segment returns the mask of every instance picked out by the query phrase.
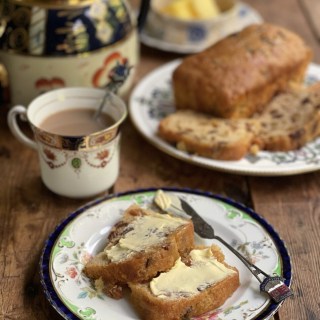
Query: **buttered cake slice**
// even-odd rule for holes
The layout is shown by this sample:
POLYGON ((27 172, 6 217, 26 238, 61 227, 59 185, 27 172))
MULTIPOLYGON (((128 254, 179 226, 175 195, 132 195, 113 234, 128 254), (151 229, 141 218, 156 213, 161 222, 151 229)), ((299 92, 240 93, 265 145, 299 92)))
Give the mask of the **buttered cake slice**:
POLYGON ((153 295, 162 298, 174 299, 184 297, 190 297, 198 293, 233 274, 236 274, 236 271, 227 267, 216 259, 213 255, 210 248, 194 250, 190 251, 190 265, 185 263, 179 258, 172 269, 167 272, 162 273, 150 282, 150 289, 153 295))
POLYGON ((169 271, 165 272, 154 278, 150 282, 142 284, 137 284, 129 283, 129 286, 132 291, 132 300, 137 310, 143 319, 154 320, 164 320, 187 319, 197 316, 221 306, 225 301, 239 286, 239 275, 237 269, 228 265, 224 262, 224 257, 218 246, 213 246, 210 248, 201 248, 192 250, 188 257, 178 258, 175 264, 169 271))
POLYGON ((160 272, 165 271, 171 268, 180 255, 188 254, 190 250, 194 247, 194 231, 192 221, 159 213, 149 210, 143 209, 136 205, 132 205, 126 211, 123 218, 113 227, 109 235, 107 245, 104 250, 87 263, 84 269, 84 273, 90 278, 99 281, 100 286, 102 281, 105 293, 114 298, 120 298, 122 295, 122 286, 130 282, 139 282, 148 280, 155 276, 160 272))

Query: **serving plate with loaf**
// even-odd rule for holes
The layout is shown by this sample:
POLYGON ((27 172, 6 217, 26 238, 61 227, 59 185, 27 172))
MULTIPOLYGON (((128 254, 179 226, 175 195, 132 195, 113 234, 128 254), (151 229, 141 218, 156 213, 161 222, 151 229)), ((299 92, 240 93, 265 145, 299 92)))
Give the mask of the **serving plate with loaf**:
POLYGON ((185 161, 212 169, 250 175, 288 175, 319 170, 319 139, 320 67, 310 62, 312 58, 312 51, 297 34, 281 27, 263 23, 256 25, 251 25, 240 32, 223 39, 209 48, 197 54, 171 62, 150 73, 137 85, 132 94, 129 108, 131 119, 138 130, 147 140, 166 153, 185 161))
MULTIPOLYGON (((124 220, 130 227, 132 222, 141 212, 149 219, 155 209, 153 202, 157 189, 142 189, 100 198, 71 213, 54 231, 47 240, 40 262, 41 272, 41 281, 48 300, 60 315, 67 319, 111 319, 115 320, 152 319, 180 319, 182 314, 192 315, 192 309, 195 313, 199 305, 196 299, 186 297, 183 290, 183 297, 156 298, 148 291, 148 282, 142 281, 148 276, 154 277, 155 268, 166 269, 171 257, 177 254, 189 269, 190 260, 195 259, 194 252, 211 249, 214 256, 229 269, 229 277, 222 284, 218 291, 213 287, 199 289, 199 293, 195 294, 210 306, 218 306, 203 313, 188 317, 196 320, 211 319, 229 320, 234 319, 269 319, 282 306, 271 300, 269 296, 259 292, 259 283, 240 261, 229 251, 220 244, 192 233, 192 221, 183 222, 179 228, 180 218, 174 218, 173 223, 178 223, 178 233, 175 237, 178 247, 170 240, 165 240, 160 247, 147 255, 147 263, 142 259, 128 257, 115 264, 119 267, 114 269, 115 261, 104 260, 104 255, 108 250, 116 261, 123 253, 111 245, 120 230, 125 234, 131 233, 124 226, 124 220), (117 296, 118 292, 110 290, 110 286, 103 282, 106 278, 111 283, 118 281, 122 288, 121 295, 117 296), (184 256, 185 252, 195 246, 188 256, 184 256), (144 262, 144 268, 137 267, 144 262), (129 288, 124 284, 128 281, 129 288), (160 254, 165 250, 167 254, 160 254), (206 295, 207 290, 211 295, 206 295)), ((230 244, 267 273, 284 277, 287 285, 291 285, 291 264, 289 255, 283 242, 272 226, 255 212, 241 204, 230 199, 208 193, 188 189, 162 188, 167 192, 183 198, 230 244)), ((176 280, 169 283, 173 288, 181 286, 176 280)), ((148 250, 144 247, 140 256, 145 257, 148 250)), ((153 243, 155 232, 146 245, 153 243)), ((136 243, 136 238, 131 238, 130 243, 136 243)), ((135 250, 129 243, 128 249, 135 250)))

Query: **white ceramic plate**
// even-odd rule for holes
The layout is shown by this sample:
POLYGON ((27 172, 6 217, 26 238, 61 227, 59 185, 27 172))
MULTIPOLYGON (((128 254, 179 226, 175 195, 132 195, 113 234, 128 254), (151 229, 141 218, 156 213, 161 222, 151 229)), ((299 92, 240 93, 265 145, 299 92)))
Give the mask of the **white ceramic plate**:
MULTIPOLYGON (((320 138, 319 138, 297 151, 283 152, 260 152, 255 156, 249 155, 238 161, 221 161, 190 154, 186 152, 179 150, 172 145, 157 136, 157 128, 161 119, 174 111, 174 105, 171 84, 171 76, 174 69, 180 64, 181 60, 174 60, 174 61, 164 65, 155 70, 148 75, 135 87, 130 98, 129 109, 130 116, 134 125, 141 134, 150 142, 158 148, 172 156, 190 163, 212 169, 234 173, 241 174, 261 176, 275 176, 290 175, 320 170, 320 138)), ((310 64, 307 73, 306 82, 310 84, 320 80, 320 66, 315 64, 310 64)))
MULTIPOLYGON (((89 281, 82 273, 83 266, 90 257, 100 251, 104 247, 109 230, 120 218, 127 207, 134 202, 144 207, 151 207, 156 189, 144 189, 111 196, 96 200, 72 213, 67 219, 60 224, 47 240, 40 262, 41 272, 41 281, 48 299, 54 308, 66 319, 100 320, 104 319, 121 320, 135 320, 139 318, 127 299, 114 300, 96 291, 89 281)), ((214 227, 216 234, 222 237, 235 248, 248 257, 254 263, 268 274, 276 274, 284 277, 289 287, 291 283, 291 265, 289 256, 283 243, 274 229, 263 219, 250 209, 227 198, 198 191, 182 189, 164 189, 169 192, 173 192, 188 201, 203 218, 214 227)), ((268 319, 277 311, 281 304, 276 304, 271 301, 268 296, 259 292, 259 283, 239 260, 227 249, 220 245, 229 264, 238 267, 241 285, 231 297, 220 308, 195 319, 227 320, 238 319, 249 320, 268 319)), ((209 245, 213 242, 196 236, 196 243, 209 245)))
MULTIPOLYGON (((221 28, 221 32, 217 33, 217 38, 212 42, 215 42, 222 38, 226 37, 228 35, 236 32, 251 24, 257 23, 261 23, 263 20, 258 12, 248 5, 243 3, 239 3, 237 7, 237 15, 235 21, 231 23, 230 22, 223 28, 221 28)), ((146 29, 143 29, 140 34, 140 39, 142 43, 148 46, 164 51, 173 52, 183 54, 189 54, 199 52, 206 48, 201 46, 193 44, 181 44, 169 43, 161 39, 156 37, 146 29)))

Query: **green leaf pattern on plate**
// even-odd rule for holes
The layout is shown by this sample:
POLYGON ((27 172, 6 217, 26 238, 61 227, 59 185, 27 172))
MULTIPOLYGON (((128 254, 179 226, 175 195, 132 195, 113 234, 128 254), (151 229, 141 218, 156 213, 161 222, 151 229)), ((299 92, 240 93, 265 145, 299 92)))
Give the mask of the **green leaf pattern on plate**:
POLYGON ((61 249, 63 247, 70 248, 74 247, 75 243, 68 237, 62 237, 59 242, 58 245, 61 249))
POLYGON ((82 316, 84 319, 89 320, 96 319, 95 315, 96 313, 96 312, 93 308, 87 307, 84 309, 80 309, 78 310, 78 314, 82 316))

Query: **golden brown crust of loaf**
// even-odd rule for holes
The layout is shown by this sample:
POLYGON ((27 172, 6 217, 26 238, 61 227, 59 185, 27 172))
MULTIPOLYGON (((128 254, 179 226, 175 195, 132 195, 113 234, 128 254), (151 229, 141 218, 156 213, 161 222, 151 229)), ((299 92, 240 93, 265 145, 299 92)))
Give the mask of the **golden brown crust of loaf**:
POLYGON ((136 284, 128 283, 131 290, 131 299, 136 309, 142 318, 146 320, 174 320, 189 319, 190 317, 197 316, 209 311, 217 308, 223 304, 229 296, 231 296, 240 285, 239 278, 239 274, 237 269, 228 265, 223 261, 224 257, 221 251, 217 246, 212 246, 212 253, 216 256, 217 260, 223 263, 228 267, 236 271, 237 272, 220 282, 209 287, 198 294, 188 298, 172 299, 162 299, 157 297, 152 294, 149 288, 149 283, 145 284, 136 284))
MULTIPOLYGON (((145 281, 155 276, 158 272, 167 270, 173 266, 177 258, 181 255, 187 254, 194 246, 194 230, 192 220, 186 220, 187 223, 177 228, 175 232, 171 233, 166 240, 144 252, 139 252, 127 259, 117 262, 111 262, 105 253, 101 252, 87 263, 83 270, 84 274, 93 280, 102 279, 105 284, 105 293, 114 298, 121 298, 121 288, 129 282, 138 282, 145 281)), ((132 205, 126 211, 123 218, 112 228, 109 237, 109 242, 106 248, 111 247, 117 243, 126 227, 138 216, 152 214, 150 211, 143 209, 136 205, 132 205)))
POLYGON ((202 156, 219 160, 238 160, 245 156, 249 151, 260 128, 259 122, 255 120, 245 120, 241 119, 233 120, 221 120, 205 114, 188 110, 179 110, 161 120, 159 126, 159 135, 164 139, 172 143, 175 143, 178 148, 188 152, 195 153, 202 156))
POLYGON ((223 39, 211 47, 200 53, 185 58, 173 73, 173 85, 176 109, 191 109, 208 113, 218 117, 227 118, 245 118, 262 109, 276 93, 288 89, 291 83, 301 83, 304 78, 305 71, 312 57, 312 51, 307 47, 299 36, 290 31, 280 27, 265 23, 250 26, 238 33, 223 39))

